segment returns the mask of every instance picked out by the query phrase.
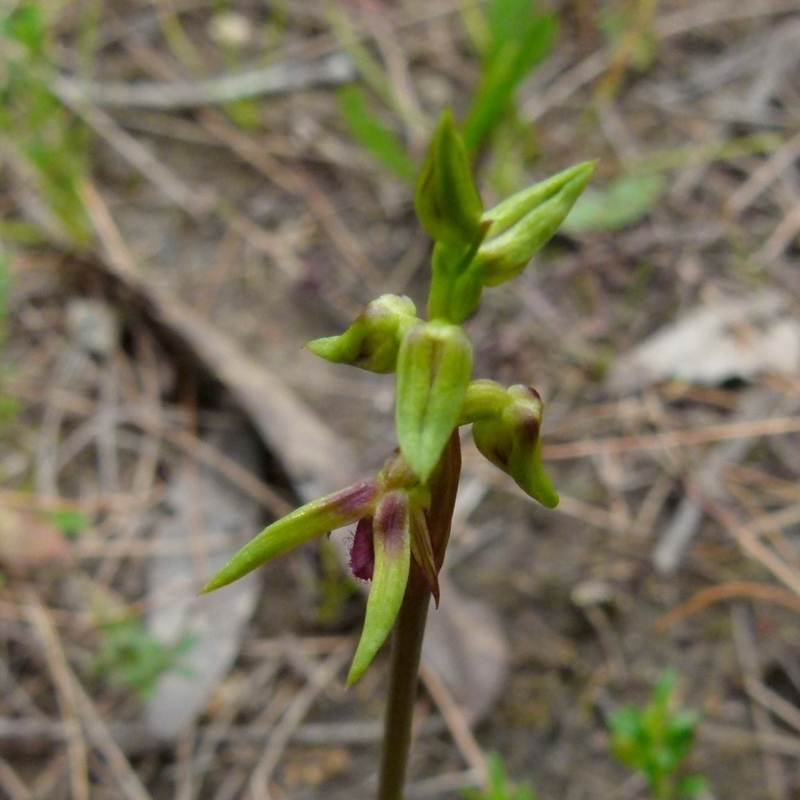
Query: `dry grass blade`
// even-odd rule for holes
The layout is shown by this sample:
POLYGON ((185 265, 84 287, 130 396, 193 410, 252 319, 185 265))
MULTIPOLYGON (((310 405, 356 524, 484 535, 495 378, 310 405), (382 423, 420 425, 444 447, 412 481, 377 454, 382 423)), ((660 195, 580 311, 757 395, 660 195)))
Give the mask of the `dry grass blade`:
POLYGON ((641 451, 670 449, 683 446, 705 444, 717 441, 762 436, 778 436, 790 433, 800 432, 800 417, 778 417, 768 419, 710 425, 694 430, 682 430, 666 433, 621 436, 602 439, 587 439, 582 441, 562 444, 546 444, 543 448, 543 457, 547 460, 558 460, 578 458, 594 455, 641 451))
POLYGON ((89 788, 87 750, 81 725, 79 702, 76 697, 72 673, 65 656, 58 632, 47 611, 31 588, 25 594, 25 604, 27 615, 41 642, 44 654, 55 685, 60 709, 69 731, 67 743, 69 751, 71 793, 74 800, 89 800, 89 788))
POLYGON ((293 734, 309 711, 318 696, 338 674, 350 656, 350 646, 337 649, 320 664, 311 675, 305 687, 296 694, 271 733, 266 747, 251 774, 248 786, 252 800, 268 800, 270 796, 268 785, 284 750, 293 734))
POLYGON ((698 592, 693 596, 656 620, 653 627, 657 630, 663 631, 692 615, 713 604, 727 599, 746 599, 759 600, 778 604, 800 613, 800 597, 781 588, 762 583, 747 581, 732 581, 727 583, 709 587, 698 592))
MULTIPOLYGON (((762 688, 757 647, 751 628, 750 614, 744 605, 738 604, 731 609, 731 618, 733 630, 733 638, 743 673, 745 684, 752 700, 760 702, 757 697, 762 688)), ((771 797, 781 800, 788 798, 788 781, 783 765, 778 756, 772 752, 762 751, 767 788, 771 797)), ((763 707, 754 703, 751 708, 757 732, 759 735, 769 735, 774 733, 772 722, 763 707)))

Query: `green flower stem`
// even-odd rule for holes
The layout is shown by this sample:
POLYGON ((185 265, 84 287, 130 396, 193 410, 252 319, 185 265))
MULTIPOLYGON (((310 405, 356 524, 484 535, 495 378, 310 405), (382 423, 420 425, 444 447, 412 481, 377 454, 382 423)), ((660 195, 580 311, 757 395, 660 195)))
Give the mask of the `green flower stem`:
MULTIPOLYGON (((390 681, 384 727, 383 745, 377 800, 402 800, 407 765, 411 742, 411 733, 418 672, 427 615, 431 595, 430 584, 412 558, 408 583, 393 632, 390 681)), ((457 429, 453 434, 430 481, 432 504, 430 516, 430 532, 433 549, 439 568, 450 533, 450 528, 461 465, 460 443, 457 429)))

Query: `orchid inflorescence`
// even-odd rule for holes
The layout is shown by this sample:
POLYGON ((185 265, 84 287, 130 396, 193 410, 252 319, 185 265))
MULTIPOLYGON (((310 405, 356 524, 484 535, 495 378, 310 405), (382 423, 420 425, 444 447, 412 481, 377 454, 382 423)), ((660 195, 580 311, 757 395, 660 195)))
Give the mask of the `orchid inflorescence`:
POLYGON ((427 321, 421 318, 409 297, 386 294, 371 302, 343 334, 309 342, 308 349, 324 359, 379 373, 396 373, 395 425, 399 447, 376 476, 314 501, 272 523, 245 546, 207 583, 204 593, 227 585, 273 558, 313 538, 356 522, 349 563, 355 576, 371 582, 363 631, 348 678, 349 685, 361 676, 389 634, 402 603, 413 560, 439 603, 438 574, 443 562, 450 516, 443 522, 432 493, 448 445, 457 427, 472 423, 475 446, 489 461, 510 475, 524 492, 550 509, 559 499, 543 468, 540 437, 543 403, 537 391, 521 384, 506 388, 491 380, 472 380, 472 344, 461 325, 477 308, 483 288, 501 284, 517 276, 559 227, 592 174, 594 162, 581 163, 518 193, 485 212, 471 173, 468 156, 449 110, 442 113, 416 186, 415 206, 418 217, 434 241, 427 321))

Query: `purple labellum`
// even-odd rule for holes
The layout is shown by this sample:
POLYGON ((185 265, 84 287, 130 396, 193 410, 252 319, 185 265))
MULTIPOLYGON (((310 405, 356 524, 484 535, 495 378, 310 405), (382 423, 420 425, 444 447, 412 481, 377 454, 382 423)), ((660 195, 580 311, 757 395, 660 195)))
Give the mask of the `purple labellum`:
POLYGON ((369 581, 373 578, 375 554, 374 549, 372 522, 369 518, 363 518, 358 521, 350 552, 350 568, 356 578, 369 581))

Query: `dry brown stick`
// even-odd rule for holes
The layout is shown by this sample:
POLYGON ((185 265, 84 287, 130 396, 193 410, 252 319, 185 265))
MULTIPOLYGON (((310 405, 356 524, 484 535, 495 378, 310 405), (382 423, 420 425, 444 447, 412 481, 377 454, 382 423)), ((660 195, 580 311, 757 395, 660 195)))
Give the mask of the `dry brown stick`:
POLYGON ((773 418, 734 423, 725 423, 707 426, 699 429, 679 430, 667 433, 632 435, 595 439, 559 444, 545 444, 543 448, 543 457, 547 460, 561 460, 585 457, 597 454, 669 449, 684 446, 706 444, 711 442, 757 436, 776 436, 800 431, 800 416, 773 418))
POLYGON ((70 787, 73 800, 89 800, 89 788, 87 750, 79 720, 80 716, 71 676, 71 672, 56 627, 47 611, 32 589, 28 589, 24 594, 24 602, 27 615, 42 644, 43 652, 55 686, 59 707, 70 732, 67 742, 70 765, 70 787))
POLYGON ((747 180, 738 187, 725 203, 725 211, 732 215, 738 215, 757 199, 760 194, 785 170, 789 168, 800 155, 800 134, 796 134, 771 155, 751 173, 747 180))
POLYGON ((336 650, 320 664, 304 687, 295 696, 273 729, 263 752, 251 774, 248 786, 248 793, 252 800, 267 800, 270 796, 268 785, 272 775, 292 735, 309 711, 317 697, 336 676, 350 655, 350 647, 341 647, 336 650))
MULTIPOLYGON (((751 629, 750 613, 743 604, 735 604, 731 610, 731 617, 733 638, 748 693, 753 701, 755 701, 754 690, 761 686, 761 670, 757 653, 757 648, 751 629)), ((766 782, 769 796, 775 800, 785 800, 788 796, 788 782, 780 757, 776 754, 762 749, 766 782)), ((774 733, 772 722, 766 710, 756 702, 752 702, 751 711, 756 729, 758 735, 774 733)))
POLYGON ((209 187, 193 187, 188 185, 161 162, 143 145, 136 139, 121 129, 109 115, 88 103, 80 91, 74 85, 57 78, 53 84, 53 89, 59 100, 85 121, 87 125, 156 186, 171 200, 191 216, 202 216, 209 212, 214 204, 214 191, 209 187))
MULTIPOLYGON (((135 367, 142 389, 143 413, 152 415, 154 425, 158 427, 162 416, 160 398, 161 393, 155 349, 151 334, 142 326, 137 326, 134 332, 135 351, 135 367)), ((161 449, 161 439, 151 432, 144 432, 144 440, 139 449, 138 458, 131 485, 132 494, 136 496, 149 496, 154 494, 161 449)), ((106 553, 94 579, 106 587, 111 585, 121 565, 121 560, 113 558, 106 553)), ((141 517, 131 514, 127 519, 123 519, 121 531, 115 541, 121 543, 131 542, 141 528, 141 517)))
MULTIPOLYGON (((145 431, 158 436, 181 451, 187 453, 225 478, 242 491, 260 503, 277 516, 283 516, 291 511, 293 507, 273 489, 236 462, 204 442, 184 432, 165 428, 155 425, 148 415, 143 415, 140 409, 124 409, 120 416, 120 423, 134 425, 145 431)), ((63 405, 68 413, 81 415, 94 413, 93 403, 87 402, 73 402, 68 394, 58 391, 55 396, 65 395, 67 399, 63 405)), ((22 396, 35 401, 43 401, 39 394, 13 382, 6 385, 7 389, 17 396, 22 396)), ((133 498, 135 502, 141 499, 133 498)))
MULTIPOLYGON (((751 0, 745 3, 726 0, 714 0, 700 5, 694 4, 687 9, 669 13, 655 20, 652 30, 657 39, 667 39, 695 29, 733 20, 768 16, 797 10, 797 0, 751 0)), ((593 53, 563 73, 542 93, 530 98, 521 105, 520 112, 521 118, 527 121, 536 121, 552 108, 562 106, 576 92, 602 75, 609 63, 612 55, 610 50, 602 49, 593 53)))
POLYGON ((0 787, 6 794, 10 800, 32 800, 32 794, 26 785, 11 766, 4 759, 0 758, 0 787))
MULTIPOLYGON (((653 564, 661 574, 671 574, 677 569, 697 532, 703 517, 702 509, 690 496, 685 496, 669 522, 661 533, 652 554, 653 564)), ((730 464, 743 460, 754 443, 750 437, 741 437, 715 446, 701 464, 689 471, 690 478, 707 497, 717 499, 723 496, 722 477, 725 468, 730 464)), ((779 397, 770 388, 755 387, 743 394, 731 424, 742 424, 778 411, 779 397)))
POLYGON ((767 240, 753 256, 754 262, 760 264, 768 264, 777 259, 800 231, 800 203, 797 203, 775 228, 767 240))
POLYGON ((205 129, 219 140, 227 144, 234 153, 287 192, 303 197, 339 251, 362 278, 372 293, 383 291, 384 279, 364 253, 359 242, 342 221, 328 198, 306 173, 285 167, 259 147, 256 141, 233 126, 217 111, 210 109, 201 109, 198 113, 198 118, 205 129))
POLYGON ((717 602, 728 599, 747 599, 760 600, 775 603, 800 613, 800 598, 780 587, 752 581, 732 581, 727 583, 711 586, 699 591, 690 598, 657 619, 653 625, 656 630, 662 631, 682 620, 717 602))
POLYGON ((33 509, 40 511, 50 511, 81 512, 87 514, 92 514, 104 511, 134 511, 143 506, 151 505, 156 497, 157 493, 141 496, 120 494, 81 498, 66 498, 54 496, 41 496, 25 491, 0 488, 0 504, 16 508, 33 509))
POLYGON ((87 736, 103 756, 118 782, 122 794, 129 800, 152 800, 152 799, 111 734, 91 699, 86 693, 74 673, 70 669, 70 675, 74 691, 87 736))
POLYGON ((702 495, 690 486, 690 491, 708 514, 722 524, 739 544, 742 549, 755 560, 759 562, 792 591, 800 597, 800 574, 779 558, 765 545, 744 525, 740 522, 732 512, 707 497, 702 495))
POLYGON ((419 675, 429 693, 440 710, 446 722, 456 744, 467 765, 479 776, 479 783, 486 784, 487 776, 486 758, 480 746, 477 742, 471 730, 464 712, 458 705, 437 673, 432 667, 423 662, 420 666, 419 675))
POLYGON ((130 83, 93 82, 81 83, 65 76, 59 76, 60 86, 66 86, 99 106, 114 107, 126 106, 130 107, 172 110, 227 102, 238 99, 292 91, 315 85, 335 85, 355 79, 355 70, 350 57, 339 51, 311 61, 275 63, 242 72, 186 82, 130 83))
POLYGON ((777 733, 764 733, 760 735, 744 729, 735 728, 729 725, 718 725, 707 723, 701 723, 698 727, 697 732, 698 738, 702 741, 721 744, 727 748, 746 749, 755 749, 800 758, 800 737, 777 733))

